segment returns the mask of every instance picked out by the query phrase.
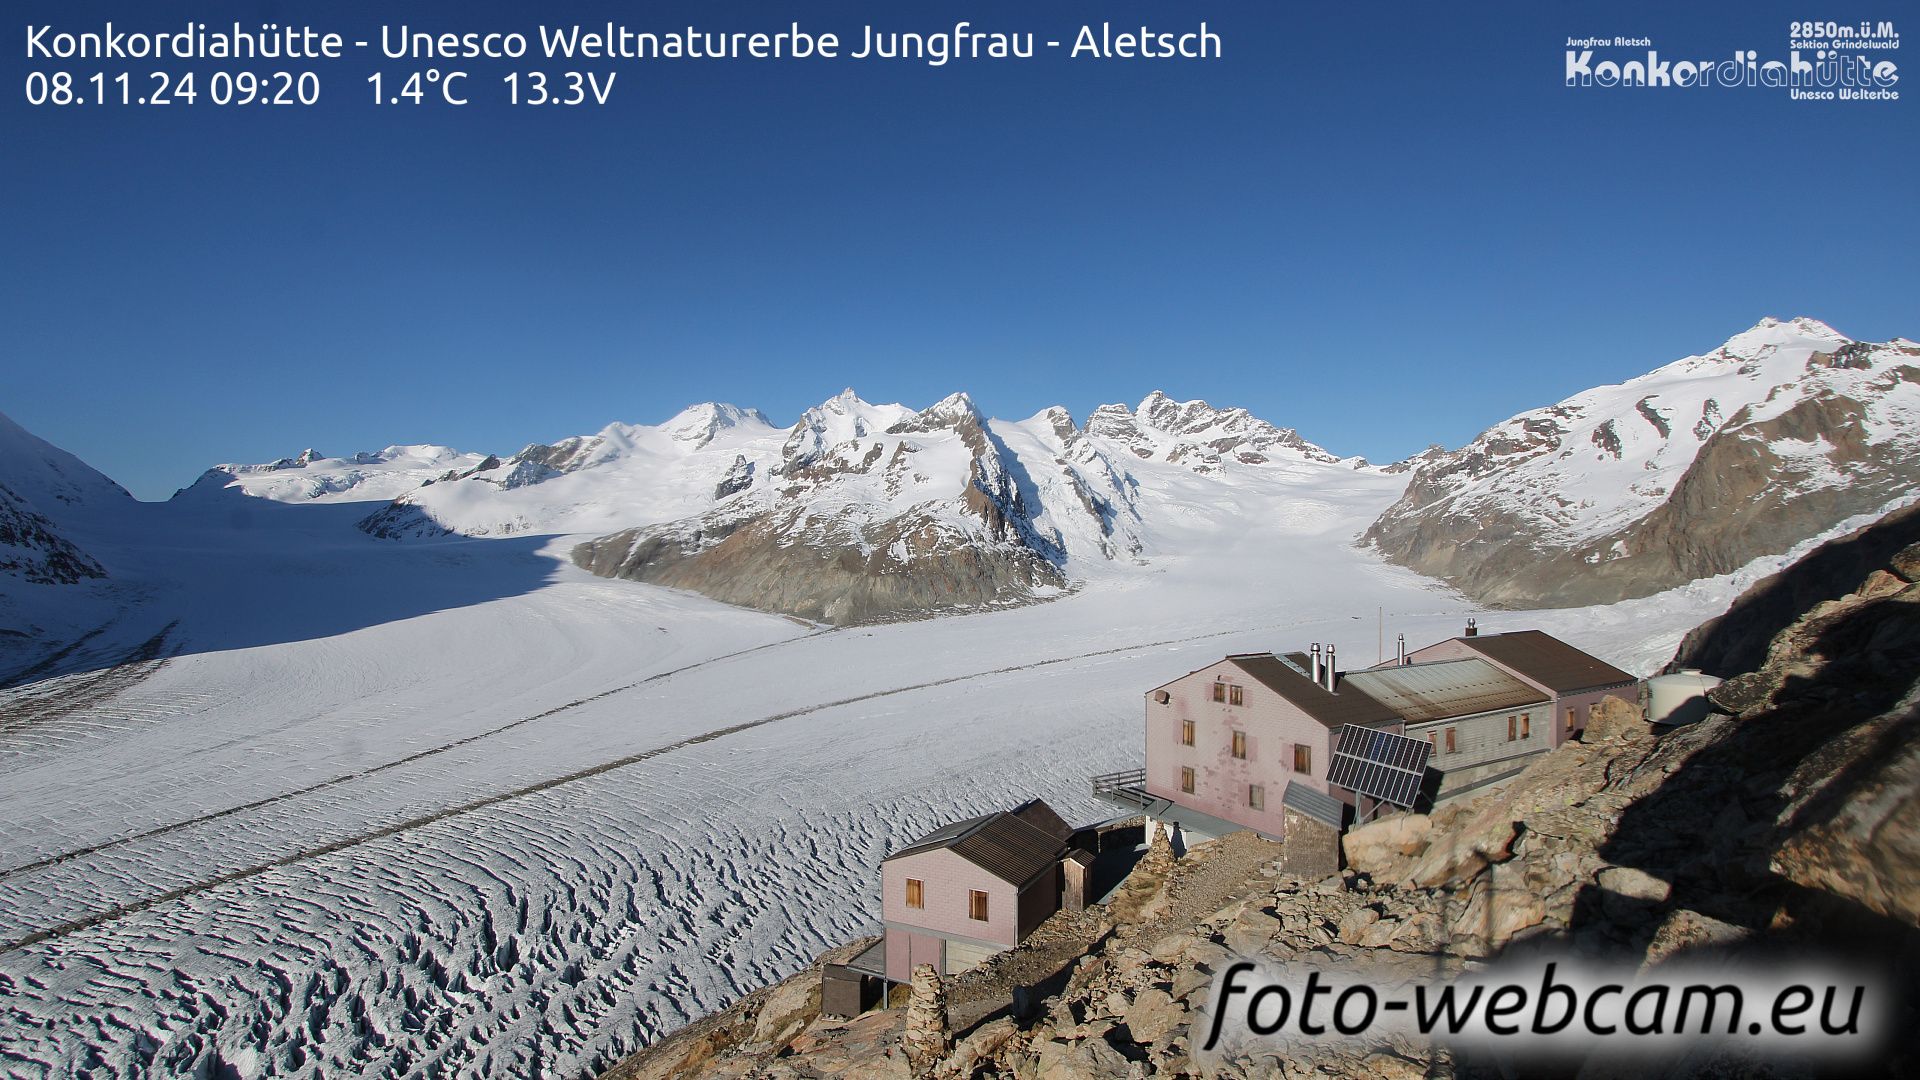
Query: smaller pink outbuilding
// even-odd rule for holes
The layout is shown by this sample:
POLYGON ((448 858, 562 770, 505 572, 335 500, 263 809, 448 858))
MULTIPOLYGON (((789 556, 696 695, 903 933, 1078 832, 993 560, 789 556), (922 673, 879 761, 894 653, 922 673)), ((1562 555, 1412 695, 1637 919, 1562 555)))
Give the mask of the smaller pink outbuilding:
POLYGON ((888 855, 881 863, 886 978, 892 982, 907 982, 915 966, 928 963, 944 974, 956 974, 1016 945, 1060 908, 1062 867, 1073 831, 1044 801, 1034 800, 1020 806, 947 825, 888 855))

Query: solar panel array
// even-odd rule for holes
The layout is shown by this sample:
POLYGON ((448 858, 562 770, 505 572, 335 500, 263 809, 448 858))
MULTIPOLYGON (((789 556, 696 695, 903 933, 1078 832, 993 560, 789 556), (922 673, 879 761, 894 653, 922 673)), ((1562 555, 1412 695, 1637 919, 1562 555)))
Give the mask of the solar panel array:
POLYGON ((1420 791, 1432 748, 1427 742, 1355 725, 1344 725, 1340 730, 1327 778, 1329 783, 1405 808, 1411 808, 1420 791))

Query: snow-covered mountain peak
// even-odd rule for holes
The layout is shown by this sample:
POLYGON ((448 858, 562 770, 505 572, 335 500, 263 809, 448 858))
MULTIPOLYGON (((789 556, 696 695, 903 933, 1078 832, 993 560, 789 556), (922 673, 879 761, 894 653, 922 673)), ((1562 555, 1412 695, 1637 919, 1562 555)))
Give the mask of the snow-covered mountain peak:
POLYGON ((957 392, 899 422, 888 429, 889 434, 900 434, 957 428, 963 425, 971 425, 976 428, 986 421, 968 394, 957 392))
POLYGON ((62 507, 79 507, 87 505, 115 505, 132 500, 130 494, 114 482, 73 455, 32 434, 4 414, 0 412, 0 482, 31 503, 42 513, 59 518, 62 507))
POLYGON ((1278 427, 1238 407, 1219 409, 1203 400, 1178 401, 1157 389, 1146 396, 1135 410, 1120 404, 1101 405, 1088 416, 1086 435, 1118 443, 1141 459, 1187 464, 1198 472, 1212 472, 1230 461, 1245 465, 1262 465, 1282 457, 1325 464, 1366 465, 1363 459, 1343 459, 1302 439, 1294 429, 1278 427))
POLYGON ((781 453, 791 468, 801 467, 814 460, 836 445, 865 438, 872 434, 885 431, 914 415, 914 410, 899 404, 875 405, 862 400, 851 387, 836 396, 806 410, 790 429, 781 453))
POLYGON ((659 426, 661 430, 677 442, 688 444, 690 448, 697 449, 707 445, 724 432, 742 431, 758 434, 772 431, 775 425, 757 409, 744 409, 727 403, 709 402, 686 408, 659 426))
POLYGON ((1786 549, 1846 514, 1871 511, 1895 493, 1911 490, 1920 469, 1920 347, 1901 342, 1855 342, 1818 319, 1764 319, 1708 352, 1682 358, 1625 382, 1591 389, 1494 425, 1464 449, 1420 460, 1405 496, 1367 534, 1389 555, 1479 590, 1482 598, 1515 604, 1564 599, 1578 582, 1592 588, 1655 589, 1730 569, 1755 556, 1786 549), (1468 539, 1494 528, 1528 540, 1524 545, 1489 545, 1468 539))
POLYGON ((1711 359, 1742 361, 1764 360, 1783 349, 1812 348, 1829 348, 1850 343, 1851 339, 1819 320, 1803 316, 1787 320, 1770 317, 1762 319, 1752 327, 1731 337, 1717 349, 1705 355, 1711 359))
POLYGON ((435 444, 395 444, 378 451, 363 451, 344 458, 331 458, 311 448, 292 458, 282 458, 263 464, 222 463, 207 470, 193 484, 176 493, 174 499, 196 499, 236 495, 254 496, 288 503, 387 501, 452 472, 470 470, 483 464, 483 456, 435 444))
POLYGON ((1081 428, 1067 408, 1056 405, 1043 409, 1021 422, 1023 426, 1038 430, 1049 430, 1063 443, 1081 433, 1081 428))
POLYGON ((309 447, 293 458, 281 458, 270 464, 268 468, 304 468, 327 457, 313 448, 309 447))

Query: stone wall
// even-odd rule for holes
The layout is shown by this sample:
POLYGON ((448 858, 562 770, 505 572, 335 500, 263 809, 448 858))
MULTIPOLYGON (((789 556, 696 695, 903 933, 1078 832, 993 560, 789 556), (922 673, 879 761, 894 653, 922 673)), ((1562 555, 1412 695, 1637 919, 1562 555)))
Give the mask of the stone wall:
POLYGON ((1340 831, 1289 807, 1283 813, 1285 832, 1282 841, 1284 852, 1282 863, 1285 872, 1303 880, 1317 880, 1337 873, 1340 867, 1340 831))

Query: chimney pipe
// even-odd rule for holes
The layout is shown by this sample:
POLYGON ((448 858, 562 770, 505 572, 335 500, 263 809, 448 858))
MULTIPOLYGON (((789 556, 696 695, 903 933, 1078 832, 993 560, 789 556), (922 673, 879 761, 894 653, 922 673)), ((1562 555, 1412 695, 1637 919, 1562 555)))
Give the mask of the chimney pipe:
POLYGON ((1325 666, 1324 671, 1324 688, 1332 693, 1336 688, 1337 672, 1335 664, 1335 650, 1333 645, 1329 644, 1325 650, 1324 659, 1325 666))
POLYGON ((1468 618, 1464 636, 1469 637, 1476 637, 1478 632, 1476 620, 1472 618, 1468 618))
POLYGON ((1405 666, 1408 662, 1405 638, 1404 633, 1397 634, 1397 652, 1398 666, 1405 666))
POLYGON ((1310 651, 1310 669, 1312 678, 1315 683, 1319 683, 1322 679, 1321 654, 1321 646, 1317 642, 1312 644, 1310 651))

